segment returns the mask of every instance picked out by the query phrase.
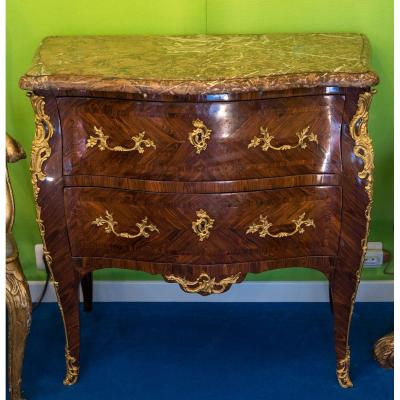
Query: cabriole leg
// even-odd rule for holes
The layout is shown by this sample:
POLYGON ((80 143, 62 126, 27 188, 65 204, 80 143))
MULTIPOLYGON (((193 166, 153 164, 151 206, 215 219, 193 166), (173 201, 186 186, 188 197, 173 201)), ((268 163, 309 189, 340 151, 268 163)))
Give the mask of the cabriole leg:
POLYGON ((84 312, 88 312, 92 311, 93 301, 93 279, 92 272, 89 272, 82 277, 81 282, 82 291, 83 295, 84 307, 84 312))
POLYGON ((337 365, 336 370, 338 382, 342 388, 349 388, 353 386, 350 376, 350 347, 348 343, 349 337, 350 326, 357 287, 357 277, 350 273, 336 271, 332 283, 332 299, 334 322, 335 345, 337 365))
POLYGON ((64 385, 72 385, 77 382, 79 374, 79 362, 80 340, 79 302, 79 278, 77 273, 74 273, 74 278, 72 282, 69 282, 65 279, 59 282, 53 280, 54 287, 58 298, 58 302, 64 325, 66 342, 65 352, 66 364, 66 375, 63 381, 64 385))

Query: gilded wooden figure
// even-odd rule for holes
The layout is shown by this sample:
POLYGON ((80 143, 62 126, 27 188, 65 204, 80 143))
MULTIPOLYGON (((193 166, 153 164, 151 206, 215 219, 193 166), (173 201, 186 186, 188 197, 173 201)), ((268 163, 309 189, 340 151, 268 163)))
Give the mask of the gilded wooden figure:
MULTIPOLYGON (((21 380, 22 370, 26 340, 28 335, 31 322, 31 299, 29 289, 19 260, 18 249, 12 234, 12 230, 14 219, 14 200, 11 185, 7 170, 6 177, 6 300, 8 315, 8 370, 10 394, 10 400, 22 400, 21 380)), ((24 149, 12 138, 7 133, 6 138, 6 159, 7 163, 13 163, 25 157, 24 149)))
POLYGON ((374 356, 379 365, 384 368, 394 368, 394 331, 377 340, 374 346, 374 351, 373 349, 374 356))

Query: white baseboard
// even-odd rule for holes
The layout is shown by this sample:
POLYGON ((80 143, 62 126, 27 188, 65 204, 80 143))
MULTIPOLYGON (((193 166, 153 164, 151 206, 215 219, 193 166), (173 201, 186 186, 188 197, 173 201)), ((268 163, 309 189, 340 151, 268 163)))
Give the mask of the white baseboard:
MULTIPOLYGON (((325 302, 329 301, 328 292, 328 283, 321 281, 295 281, 251 282, 245 282, 232 286, 230 290, 224 294, 214 295, 204 297, 196 294, 186 294, 177 285, 159 281, 94 281, 93 300, 97 302, 325 302)), ((394 302, 394 288, 393 281, 361 281, 356 300, 360 302, 394 302)), ((29 283, 33 302, 37 301, 42 291, 44 282, 32 281, 29 283)), ((44 301, 53 303, 56 299, 53 287, 49 285, 44 301)))

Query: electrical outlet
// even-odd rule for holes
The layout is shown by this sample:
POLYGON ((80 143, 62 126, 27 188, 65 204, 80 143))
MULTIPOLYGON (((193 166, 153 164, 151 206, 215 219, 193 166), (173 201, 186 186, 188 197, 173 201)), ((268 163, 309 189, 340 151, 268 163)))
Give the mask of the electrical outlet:
POLYGON ((43 256, 43 244, 36 244, 35 247, 35 251, 36 265, 37 269, 41 270, 45 270, 46 269, 43 256))
POLYGON ((381 242, 368 242, 367 247, 367 249, 364 260, 364 267, 369 268, 379 268, 383 263, 384 254, 383 253, 383 247, 381 242))

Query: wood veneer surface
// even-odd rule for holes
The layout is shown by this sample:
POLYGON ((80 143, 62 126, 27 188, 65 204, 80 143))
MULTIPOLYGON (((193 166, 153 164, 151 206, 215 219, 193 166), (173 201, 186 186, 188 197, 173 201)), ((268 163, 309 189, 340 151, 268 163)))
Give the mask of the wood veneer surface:
POLYGON ((21 80, 21 88, 34 90, 32 100, 36 114, 36 133, 32 163, 33 181, 37 197, 38 222, 47 248, 46 255, 58 293, 66 334, 67 385, 76 383, 79 367, 79 286, 82 279, 86 306, 91 308, 91 272, 102 267, 139 269, 154 274, 162 274, 168 282, 176 282, 186 291, 203 294, 221 293, 243 280, 247 273, 294 266, 316 268, 327 276, 333 315, 338 380, 343 387, 350 387, 349 328, 367 242, 372 195, 373 150, 367 127, 371 88, 379 80, 369 67, 368 40, 360 34, 279 34, 177 37, 57 37, 46 39, 39 49, 32 68, 21 80), (211 132, 206 148, 196 154, 188 138, 195 119, 200 119, 211 132), (115 151, 115 146, 130 147, 132 135, 142 131, 155 143, 140 153, 115 151), (261 134, 260 127, 268 128, 274 148, 249 147, 249 141, 261 134), (109 148, 87 145, 95 127, 101 128, 109 140, 109 148), (308 126, 317 139, 296 147, 296 133, 308 126), (146 236, 133 237, 144 217, 156 227, 146 236), (113 225, 92 223, 107 211, 115 218, 113 225), (263 222, 266 231, 260 236, 260 228, 247 232, 263 216, 269 218, 263 222), (295 222, 302 214, 311 221, 300 231, 295 222), (213 220, 212 227, 197 215, 201 209, 213 220), (207 225, 209 235, 200 241, 200 234, 207 225), (294 234, 278 236, 279 231, 294 234))

